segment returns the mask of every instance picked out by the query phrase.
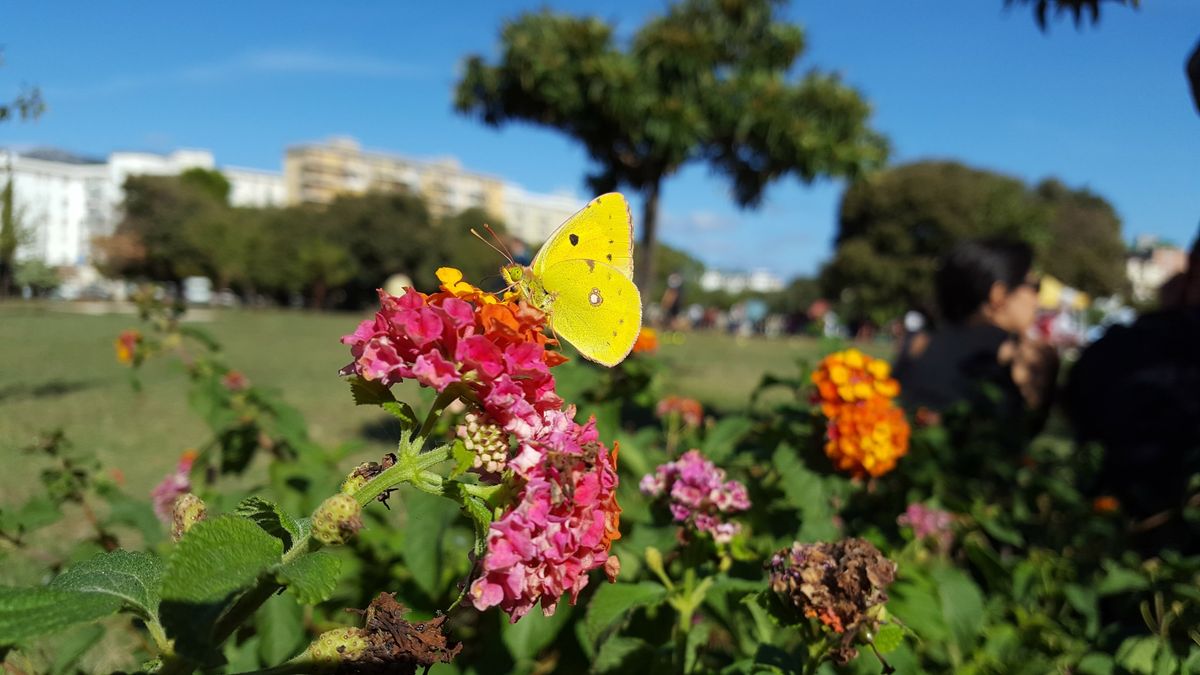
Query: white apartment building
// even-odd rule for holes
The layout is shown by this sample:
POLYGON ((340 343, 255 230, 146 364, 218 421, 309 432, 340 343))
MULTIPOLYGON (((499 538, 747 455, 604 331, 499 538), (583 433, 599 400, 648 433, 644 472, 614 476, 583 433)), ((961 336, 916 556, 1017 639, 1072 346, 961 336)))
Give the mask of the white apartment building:
POLYGON ((282 173, 250 168, 228 166, 219 169, 230 183, 229 201, 232 206, 265 208, 270 207, 283 207, 286 203, 286 187, 282 173))
MULTIPOLYGON (((204 150, 179 150, 166 155, 138 152, 114 152, 105 160, 86 158, 58 150, 46 149, 21 152, 0 149, 0 185, 12 180, 14 212, 23 235, 16 254, 18 260, 40 260, 51 266, 79 267, 90 263, 92 239, 110 234, 119 221, 125 181, 131 175, 175 175, 192 168, 213 169, 216 163, 211 152, 204 150)), ((284 186, 281 174, 233 168, 227 175, 231 185, 230 201, 235 205, 256 206, 283 205, 284 186)))
POLYGON ((584 205, 583 201, 566 195, 533 193, 497 177, 465 169, 455 158, 417 159, 393 153, 364 150, 354 138, 338 137, 321 142, 291 146, 285 152, 284 171, 288 203, 329 203, 339 195, 362 194, 372 191, 405 191, 422 196, 434 217, 446 216, 471 208, 480 208, 504 221, 511 233, 531 244, 542 243, 558 225, 584 205))
POLYGON ((733 294, 740 293, 747 290, 755 292, 775 292, 783 289, 785 285, 784 280, 765 268, 757 268, 748 272, 731 272, 708 269, 701 275, 700 282, 701 288, 707 291, 721 290, 733 294))
POLYGON ((547 240, 556 228, 586 204, 571 195, 531 193, 514 184, 505 184, 503 193, 501 218, 506 225, 509 233, 532 245, 537 245, 547 240))

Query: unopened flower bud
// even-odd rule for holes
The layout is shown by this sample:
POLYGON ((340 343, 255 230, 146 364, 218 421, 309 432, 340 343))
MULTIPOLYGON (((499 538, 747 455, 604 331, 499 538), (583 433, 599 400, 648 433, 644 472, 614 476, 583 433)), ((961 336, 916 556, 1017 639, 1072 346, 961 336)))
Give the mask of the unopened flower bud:
POLYGON ((503 471, 508 461, 509 449, 508 437, 502 428, 495 424, 482 422, 479 415, 467 414, 464 423, 457 428, 456 434, 462 440, 464 447, 475 455, 473 463, 473 468, 489 473, 499 473, 503 471))
POLYGON ((343 628, 331 630, 321 634, 311 643, 302 657, 315 664, 328 666, 334 668, 343 663, 356 661, 364 655, 367 649, 366 631, 359 628, 343 628))
POLYGON ((178 542, 195 524, 204 519, 206 512, 206 505, 200 498, 190 492, 179 496, 175 500, 172 507, 172 521, 171 536, 173 541, 178 542))
POLYGON ((312 521, 312 533, 317 540, 326 545, 339 545, 347 542, 362 528, 361 507, 355 498, 347 494, 339 493, 325 500, 314 513, 312 521))

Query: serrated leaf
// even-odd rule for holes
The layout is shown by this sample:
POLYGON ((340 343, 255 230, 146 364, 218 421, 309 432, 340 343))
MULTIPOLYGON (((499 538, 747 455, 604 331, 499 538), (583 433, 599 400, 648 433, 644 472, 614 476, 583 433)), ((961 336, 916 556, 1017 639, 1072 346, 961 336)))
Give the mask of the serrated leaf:
POLYGON ((353 399, 356 405, 379 405, 396 400, 388 387, 375 380, 367 380, 359 376, 353 376, 348 378, 353 399))
POLYGON ((416 413, 410 405, 404 402, 392 401, 381 404, 381 408, 399 420, 403 429, 416 429, 419 425, 416 413))
POLYGON ((118 550, 96 556, 75 565, 51 582, 50 588, 85 594, 94 593, 116 597, 123 606, 129 608, 148 620, 157 620, 157 614, 164 568, 161 558, 147 553, 118 550))
POLYGON ((451 474, 452 478, 463 475, 474 466, 475 455, 472 451, 467 449, 461 439, 457 439, 453 444, 451 448, 451 456, 455 462, 455 466, 451 474))
POLYGON ((331 597, 340 577, 341 567, 341 559, 326 551, 319 551, 314 553, 308 553, 288 562, 279 569, 278 576, 303 604, 317 604, 331 597))
POLYGON ((299 527, 291 516, 282 511, 279 506, 267 500, 257 497, 249 497, 240 502, 234 511, 238 515, 251 520, 269 534, 281 540, 284 546, 284 550, 289 550, 300 535, 299 527))
POLYGON ((646 581, 634 584, 605 584, 599 587, 589 603, 585 621, 587 638, 594 644, 598 643, 610 626, 635 608, 656 604, 665 599, 667 593, 665 588, 657 583, 646 581))
POLYGON ((120 609, 122 602, 115 596, 105 594, 85 593, 41 587, 37 588, 0 588, 0 645, 12 645, 32 637, 55 632, 75 624, 91 621, 113 614, 120 609))
POLYGON ((255 614, 254 621, 259 638, 258 649, 259 656, 265 665, 278 665, 299 652, 305 646, 305 634, 302 609, 295 599, 285 594, 281 595, 276 594, 269 598, 255 614))
POLYGON ((801 524, 797 538, 803 541, 822 540, 837 538, 838 534, 830 504, 828 491, 820 476, 809 469, 799 458, 795 450, 786 444, 781 444, 773 455, 773 463, 781 478, 780 485, 788 502, 801 513, 801 524))
POLYGON ((882 654, 886 654, 895 650, 902 644, 904 636, 904 630, 899 626, 895 624, 890 624, 882 626, 874 636, 873 643, 877 651, 882 654))
POLYGON ((514 624, 508 622, 506 615, 498 612, 496 614, 502 625, 501 630, 502 639, 515 661, 533 661, 540 652, 554 641, 558 634, 567 623, 572 612, 572 607, 564 602, 560 602, 554 615, 547 617, 537 608, 527 614, 514 624))
POLYGON ((238 593, 250 587, 270 568, 279 563, 283 550, 282 542, 248 520, 237 516, 227 515, 197 523, 179 543, 168 560, 163 582, 160 614, 168 635, 175 638, 177 652, 202 663, 213 663, 212 631, 216 620, 230 600, 238 593))

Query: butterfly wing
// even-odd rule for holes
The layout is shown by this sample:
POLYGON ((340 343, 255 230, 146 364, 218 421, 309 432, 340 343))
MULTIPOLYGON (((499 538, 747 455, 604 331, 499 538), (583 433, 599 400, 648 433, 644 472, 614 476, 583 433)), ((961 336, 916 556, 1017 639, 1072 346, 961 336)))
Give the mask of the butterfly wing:
POLYGON ((595 198, 561 225, 544 244, 532 262, 531 269, 536 276, 542 276, 558 262, 575 259, 592 260, 617 270, 627 278, 632 278, 633 270, 632 248, 633 244, 632 220, 628 203, 622 194, 608 193, 595 198))
POLYGON ((550 314, 550 325, 557 334, 577 348, 581 355, 588 359, 609 367, 619 364, 630 352, 641 329, 641 299, 637 288, 621 269, 594 260, 575 259, 558 262, 547 267, 541 278, 546 291, 554 298, 550 314))

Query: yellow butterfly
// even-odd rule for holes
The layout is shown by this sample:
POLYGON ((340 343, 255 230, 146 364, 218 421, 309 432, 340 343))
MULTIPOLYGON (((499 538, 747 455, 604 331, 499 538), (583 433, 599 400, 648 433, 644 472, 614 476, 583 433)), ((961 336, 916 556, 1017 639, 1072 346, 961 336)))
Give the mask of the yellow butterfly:
POLYGON ((627 200, 620 193, 609 193, 596 198, 562 224, 544 244, 528 268, 514 263, 502 267, 503 278, 529 303, 547 314, 552 330, 571 344, 587 359, 610 367, 622 362, 630 352, 641 329, 642 308, 639 290, 633 282, 632 221, 627 200))

